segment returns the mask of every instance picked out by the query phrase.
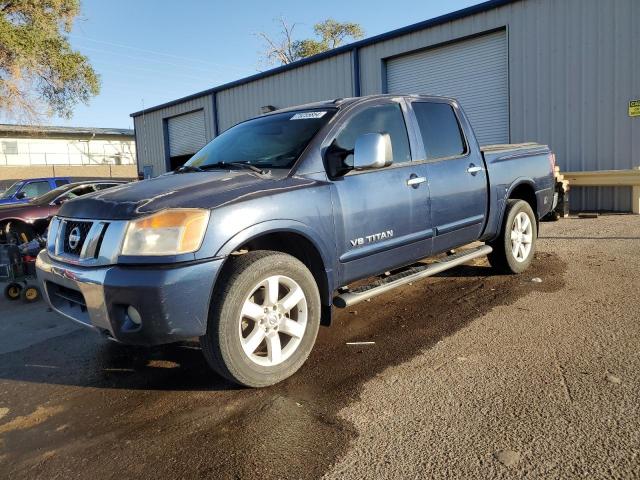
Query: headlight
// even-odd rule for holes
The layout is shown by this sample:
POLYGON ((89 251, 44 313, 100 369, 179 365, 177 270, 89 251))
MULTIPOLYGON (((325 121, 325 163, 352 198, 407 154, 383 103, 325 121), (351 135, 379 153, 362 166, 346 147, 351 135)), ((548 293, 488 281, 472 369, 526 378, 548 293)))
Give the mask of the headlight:
POLYGON ((202 243, 210 215, 210 211, 201 209, 170 209, 129 222, 122 250, 122 255, 147 255, 151 256, 166 255, 174 255, 193 252, 199 249, 202 243))

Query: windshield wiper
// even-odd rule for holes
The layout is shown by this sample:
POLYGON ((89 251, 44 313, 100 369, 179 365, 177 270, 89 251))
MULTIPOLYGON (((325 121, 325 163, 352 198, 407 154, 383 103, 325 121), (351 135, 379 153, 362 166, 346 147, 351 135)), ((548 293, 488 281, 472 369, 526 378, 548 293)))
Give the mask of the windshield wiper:
POLYGON ((249 169, 257 173, 262 174, 266 174, 265 170, 261 169, 256 166, 246 162, 217 162, 217 163, 200 166, 201 170, 219 168, 226 168, 231 167, 249 169))
POLYGON ((184 165, 174 170, 175 175, 176 174, 194 172, 200 172, 204 171, 204 170, 198 167, 193 166, 189 165, 184 165))

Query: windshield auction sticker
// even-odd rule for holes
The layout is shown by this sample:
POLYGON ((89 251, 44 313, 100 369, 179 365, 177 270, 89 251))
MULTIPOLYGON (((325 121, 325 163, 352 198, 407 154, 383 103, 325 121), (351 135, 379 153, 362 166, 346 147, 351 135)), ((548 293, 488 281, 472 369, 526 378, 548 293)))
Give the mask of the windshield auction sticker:
POLYGON ((328 112, 324 111, 311 111, 313 112, 308 112, 298 113, 294 115, 290 118, 290 120, 294 120, 315 119, 321 118, 328 112))
POLYGON ((640 116, 640 100, 634 100, 629 102, 629 108, 628 113, 630 117, 633 117, 640 116))

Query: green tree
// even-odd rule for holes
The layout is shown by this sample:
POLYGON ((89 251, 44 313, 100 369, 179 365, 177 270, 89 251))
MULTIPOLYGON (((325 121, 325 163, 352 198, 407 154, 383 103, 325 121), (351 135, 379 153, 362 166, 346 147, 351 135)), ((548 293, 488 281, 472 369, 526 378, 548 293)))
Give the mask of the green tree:
POLYGON ((100 92, 99 77, 85 56, 72 49, 66 36, 71 31, 74 19, 80 13, 80 0, 0 0, 0 114, 8 118, 29 123, 38 123, 45 116, 57 115, 67 118, 71 117, 74 106, 79 102, 87 104, 90 98, 100 92))
POLYGON ((288 64, 296 61, 337 47, 343 44, 345 40, 350 39, 356 40, 364 37, 364 31, 359 24, 347 22, 342 23, 330 18, 314 25, 314 32, 317 38, 298 40, 294 39, 294 31, 296 24, 288 24, 284 18, 279 18, 280 30, 278 38, 274 38, 262 31, 258 35, 265 43, 265 49, 263 53, 263 60, 269 65, 278 64, 288 64))

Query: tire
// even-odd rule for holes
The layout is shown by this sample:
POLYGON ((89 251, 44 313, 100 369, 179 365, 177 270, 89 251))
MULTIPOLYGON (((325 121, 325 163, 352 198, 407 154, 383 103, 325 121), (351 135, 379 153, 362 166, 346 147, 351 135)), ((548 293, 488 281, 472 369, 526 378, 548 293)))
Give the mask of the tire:
POLYGON ((503 224, 499 237, 489 244, 494 250, 488 256, 489 263, 497 270, 504 273, 521 273, 529 267, 534 257, 537 238, 537 225, 534 213, 530 205, 522 200, 508 200, 506 207, 503 224), (517 237, 512 242, 512 232, 517 237), (515 255, 516 245, 521 245, 515 255))
POLYGON ((28 285, 27 287, 22 290, 21 295, 22 300, 26 303, 33 303, 38 301, 41 297, 40 291, 38 287, 32 285, 28 285))
POLYGON ((10 283, 5 287, 4 292, 5 297, 9 300, 14 301, 19 299, 22 290, 22 286, 18 283, 12 282, 14 283, 10 283))
POLYGON ((27 243, 35 238, 35 233, 32 227, 20 222, 12 221, 7 223, 4 228, 6 236, 9 239, 13 238, 17 239, 18 244, 27 243))
POLYGON ((263 387, 275 384, 294 374, 305 362, 313 347, 319 328, 321 307, 319 291, 312 273, 298 260, 290 255, 271 251, 254 251, 243 255, 231 257, 217 282, 211 304, 206 334, 199 339, 203 353, 212 369, 225 378, 241 385, 251 387, 263 387), (291 302, 298 300, 288 311, 291 302), (278 301, 273 305, 276 295, 278 301))

